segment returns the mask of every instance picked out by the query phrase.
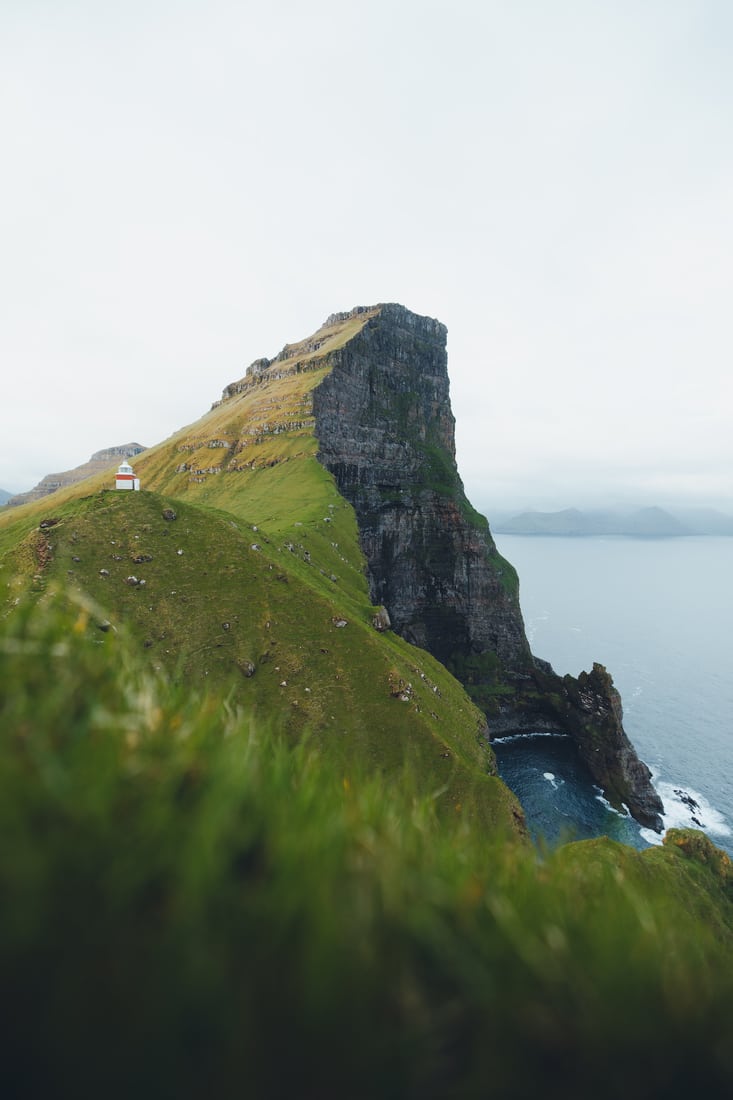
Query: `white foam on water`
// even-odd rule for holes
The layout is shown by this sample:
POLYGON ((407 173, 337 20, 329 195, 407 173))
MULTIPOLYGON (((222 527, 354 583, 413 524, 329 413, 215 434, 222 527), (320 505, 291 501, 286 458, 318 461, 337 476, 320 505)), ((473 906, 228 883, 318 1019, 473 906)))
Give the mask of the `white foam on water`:
POLYGON ((554 773, 548 772, 544 772, 542 777, 549 781, 553 789, 557 789, 564 782, 563 780, 557 781, 554 773))
POLYGON ((595 796, 596 801, 598 801, 610 812, 621 818, 626 818, 631 816, 625 804, 622 804, 623 808, 620 810, 613 806, 604 796, 601 789, 594 784, 594 788, 597 792, 595 796))
POLYGON ((654 784, 666 808, 663 818, 665 828, 688 828, 699 829, 714 836, 731 836, 733 831, 726 821, 724 815, 711 806, 705 797, 695 791, 686 789, 667 782, 654 784))
POLYGON ((501 737, 496 737, 491 739, 491 744, 505 744, 521 740, 531 740, 537 738, 567 738, 571 735, 548 731, 538 731, 536 732, 508 735, 501 737))

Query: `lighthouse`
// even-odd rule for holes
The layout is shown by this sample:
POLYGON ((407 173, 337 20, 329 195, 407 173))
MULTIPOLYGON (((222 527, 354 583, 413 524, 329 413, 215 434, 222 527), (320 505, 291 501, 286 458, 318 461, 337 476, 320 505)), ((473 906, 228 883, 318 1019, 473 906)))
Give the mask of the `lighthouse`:
POLYGON ((133 469, 127 461, 123 461, 117 470, 115 488, 118 490, 140 490, 140 481, 135 475, 133 469))

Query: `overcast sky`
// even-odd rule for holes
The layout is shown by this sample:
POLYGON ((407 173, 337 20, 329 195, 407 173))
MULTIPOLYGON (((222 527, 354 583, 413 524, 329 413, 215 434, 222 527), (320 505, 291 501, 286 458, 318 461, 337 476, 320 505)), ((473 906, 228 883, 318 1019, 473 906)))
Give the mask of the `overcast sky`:
POLYGON ((0 363, 0 488, 27 490, 46 473, 76 466, 97 449, 134 440, 150 446, 201 415, 248 363, 314 331, 332 311, 393 300, 446 322, 459 463, 469 494, 478 506, 558 507, 630 498, 650 505, 697 499, 733 510, 733 333, 733 3, 726 0, 292 0, 0 0, 0 363))

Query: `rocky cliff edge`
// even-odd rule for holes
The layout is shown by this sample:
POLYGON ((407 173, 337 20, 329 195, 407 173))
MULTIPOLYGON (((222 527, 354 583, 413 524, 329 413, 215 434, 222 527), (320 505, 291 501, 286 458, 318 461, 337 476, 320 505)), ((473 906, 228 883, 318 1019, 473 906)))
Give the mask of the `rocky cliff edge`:
MULTIPOLYGON (((469 505, 457 468, 446 351, 447 330, 443 323, 389 303, 333 314, 313 336, 285 347, 274 359, 257 359, 242 378, 226 387, 214 410, 261 386, 265 394, 271 381, 302 374, 297 410, 267 409, 267 432, 316 433, 319 461, 331 472, 341 494, 355 509, 372 601, 383 606, 394 631, 431 653, 448 667, 487 716, 491 736, 546 730, 571 734, 593 778, 616 807, 627 806, 638 822, 661 831, 662 803, 623 729, 620 700, 603 666, 579 677, 561 677, 530 652, 521 615, 517 572, 497 551, 487 520, 469 505)), ((232 455, 243 445, 235 442, 232 455)))
POLYGON ((593 777, 615 805, 625 804, 642 824, 661 830, 662 803, 652 786, 649 770, 639 759, 623 729, 620 699, 607 672, 599 665, 578 678, 557 676, 548 664, 532 657, 521 616, 518 580, 513 567, 498 553, 487 521, 472 508, 465 495, 455 460, 454 420, 450 402, 445 326, 436 320, 417 315, 394 303, 332 316, 326 325, 360 322, 351 336, 329 353, 333 367, 312 394, 320 460, 334 476, 340 492, 355 507, 373 602, 385 605, 394 629, 408 640, 428 650, 450 668, 486 712, 492 731, 504 733, 548 729, 570 733, 593 777))

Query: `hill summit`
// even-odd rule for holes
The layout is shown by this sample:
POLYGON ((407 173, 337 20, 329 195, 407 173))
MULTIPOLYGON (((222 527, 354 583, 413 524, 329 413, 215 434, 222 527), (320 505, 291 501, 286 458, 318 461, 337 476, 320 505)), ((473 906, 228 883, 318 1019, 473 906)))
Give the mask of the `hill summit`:
MULTIPOLYGON (((389 694, 409 705, 414 721, 429 728, 431 737, 445 738, 441 708, 429 705, 422 691, 428 682, 434 700, 449 689, 438 673, 408 655, 426 651, 461 683, 485 717, 489 735, 549 730, 571 734, 596 783, 616 806, 625 803, 641 823, 661 828, 661 804, 623 729, 620 699, 602 665, 577 678, 559 676, 529 651, 514 568, 497 551, 486 519, 474 510, 466 498, 455 460, 454 420, 451 410, 445 327, 396 303, 357 308, 333 315, 310 338, 286 345, 274 358, 257 358, 201 419, 136 458, 136 471, 144 488, 170 500, 207 508, 209 526, 194 519, 200 513, 187 511, 187 530, 196 531, 198 587, 209 594, 202 609, 202 632, 195 645, 185 618, 193 615, 192 604, 181 606, 179 586, 160 573, 155 584, 172 592, 155 614, 169 622, 175 597, 176 646, 158 644, 145 624, 144 606, 157 607, 120 589, 116 598, 163 663, 174 652, 192 672, 204 663, 207 676, 224 667, 220 658, 259 668, 274 641, 266 598, 257 631, 248 619, 246 653, 235 651, 237 634, 245 629, 246 607, 237 605, 236 588, 257 595, 258 606, 276 575, 291 585, 288 602, 306 623, 313 609, 312 630, 321 645, 310 648, 304 640, 298 677, 321 664, 338 635, 343 639, 338 623, 360 623, 362 660, 371 652, 399 662, 389 672, 389 694), (220 521, 225 517, 253 533, 246 556, 254 570, 257 554, 266 562, 265 578, 241 575, 242 551, 230 545, 224 574, 220 547, 232 543, 220 521), (217 583, 239 577, 225 603, 211 589, 209 562, 218 561, 217 583), (328 638, 321 635, 313 594, 331 607, 328 638), (208 622, 203 612, 217 603, 227 612, 227 631, 208 622)), ((81 555, 66 542, 68 573, 108 606, 111 586, 98 580, 101 565, 112 577, 120 563, 99 565, 86 575, 81 555)), ((371 695, 360 682, 359 658, 352 649, 345 665, 338 664, 342 688, 352 685, 352 720, 371 695)), ((301 721, 326 730, 328 722, 309 697, 295 700, 301 721)), ((141 503, 123 505, 141 512, 135 539, 148 543, 155 528, 141 503)), ((68 500, 95 487, 111 488, 109 478, 88 480, 68 500)), ((287 648, 289 667, 295 666, 292 636, 277 643, 287 648)), ((109 523, 122 521, 121 504, 106 510, 109 523)), ((48 569, 49 556, 59 551, 35 551, 48 569)), ((249 689, 257 695, 264 678, 255 676, 249 689)), ((187 555, 194 550, 193 539, 178 548, 187 555)), ((48 540, 53 549, 65 532, 48 540)))
POLYGON ((67 471, 48 474, 31 490, 10 496, 6 503, 10 506, 18 506, 36 501, 61 489, 67 487, 104 471, 123 460, 140 454, 144 449, 139 443, 130 443, 102 449, 94 453, 87 462, 67 471))

